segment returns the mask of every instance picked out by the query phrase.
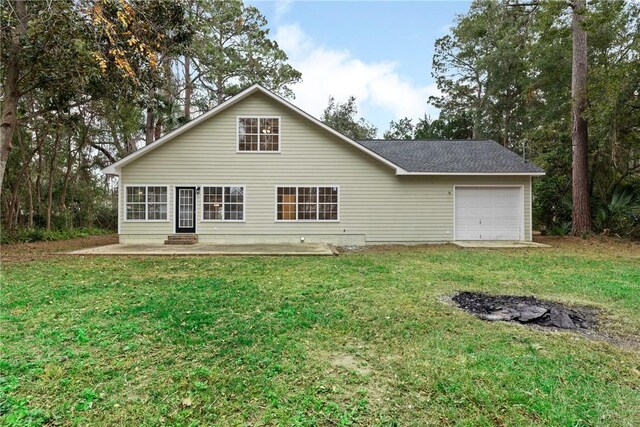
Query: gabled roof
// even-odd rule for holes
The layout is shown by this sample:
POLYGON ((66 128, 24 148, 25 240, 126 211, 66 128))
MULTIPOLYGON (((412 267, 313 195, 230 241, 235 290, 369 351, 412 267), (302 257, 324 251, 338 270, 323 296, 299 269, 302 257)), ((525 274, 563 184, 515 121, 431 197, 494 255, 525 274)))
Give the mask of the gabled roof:
POLYGON ((284 99, 259 85, 255 84, 233 97, 171 132, 165 135, 154 142, 132 153, 102 170, 104 174, 119 175, 120 168, 153 150, 161 146, 190 129, 205 121, 235 104, 253 94, 259 92, 265 95, 296 113, 304 117, 320 127, 361 151, 392 168, 398 173, 402 172, 398 166, 330 127, 284 99))
POLYGON ((492 140, 384 140, 365 140, 357 142, 363 146, 390 161, 405 171, 398 175, 477 175, 544 175, 544 170, 534 164, 524 160, 517 154, 492 140))
POLYGON ((544 170, 531 163, 525 162, 516 154, 493 141, 392 141, 378 140, 356 141, 340 133, 284 99, 261 86, 256 84, 164 136, 107 167, 101 171, 106 174, 118 175, 122 167, 151 151, 156 149, 192 128, 257 92, 263 94, 364 153, 395 170, 395 175, 544 175, 544 170))

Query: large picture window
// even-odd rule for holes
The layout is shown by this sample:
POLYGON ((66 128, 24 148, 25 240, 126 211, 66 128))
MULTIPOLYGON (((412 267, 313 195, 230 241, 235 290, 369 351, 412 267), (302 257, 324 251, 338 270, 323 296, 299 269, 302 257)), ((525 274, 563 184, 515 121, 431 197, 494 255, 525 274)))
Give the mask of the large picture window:
POLYGON ((240 186, 205 186, 203 189, 203 221, 244 221, 244 187, 240 186))
POLYGON ((277 213, 276 217, 278 221, 337 221, 339 217, 338 212, 339 201, 338 196, 339 191, 337 186, 320 187, 277 187, 277 213))
POLYGON ((168 186, 126 186, 126 220, 149 221, 166 221, 168 217, 168 186))
POLYGON ((238 120, 238 151, 249 152, 278 152, 280 148, 279 144, 280 140, 280 133, 279 118, 275 117, 240 117, 238 120))

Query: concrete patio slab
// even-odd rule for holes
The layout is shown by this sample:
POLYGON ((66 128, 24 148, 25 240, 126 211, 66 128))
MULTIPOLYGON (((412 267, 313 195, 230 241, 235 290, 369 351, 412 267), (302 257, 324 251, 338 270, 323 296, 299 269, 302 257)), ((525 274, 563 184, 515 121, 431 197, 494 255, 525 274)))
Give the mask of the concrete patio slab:
POLYGON ((498 249, 503 248, 548 248, 552 246, 544 244, 535 242, 513 241, 452 241, 451 243, 462 248, 494 248, 498 249))
POLYGON ((337 254, 330 245, 324 244, 307 243, 301 244, 210 244, 200 243, 192 245, 137 244, 116 244, 78 250, 66 253, 70 255, 147 256, 201 256, 224 255, 247 256, 328 256, 337 254))

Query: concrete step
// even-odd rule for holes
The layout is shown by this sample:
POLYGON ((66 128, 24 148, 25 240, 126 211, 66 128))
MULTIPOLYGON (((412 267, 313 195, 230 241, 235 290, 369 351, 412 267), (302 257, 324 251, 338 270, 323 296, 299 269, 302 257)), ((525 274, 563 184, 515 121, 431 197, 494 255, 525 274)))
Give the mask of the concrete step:
POLYGON ((198 243, 198 236, 194 234, 179 234, 175 235, 169 235, 165 241, 164 240, 165 245, 189 245, 198 243))
POLYGON ((193 245, 198 243, 197 241, 187 240, 165 240, 164 243, 166 245, 193 245))

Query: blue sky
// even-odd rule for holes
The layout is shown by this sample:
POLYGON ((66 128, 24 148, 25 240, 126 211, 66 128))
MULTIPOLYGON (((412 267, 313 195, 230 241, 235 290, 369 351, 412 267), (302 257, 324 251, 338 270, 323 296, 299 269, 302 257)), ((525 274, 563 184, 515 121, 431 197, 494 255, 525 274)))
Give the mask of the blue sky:
POLYGON ((407 116, 415 120, 426 113, 433 116, 438 112, 426 103, 428 96, 438 94, 431 75, 431 64, 435 39, 446 34, 456 15, 467 12, 470 1, 330 1, 252 0, 246 2, 259 8, 268 19, 271 35, 288 54, 292 65, 302 72, 304 82, 293 87, 296 97, 294 103, 318 118, 326 106, 330 94, 343 103, 350 95, 356 96, 360 115, 378 127, 380 136, 392 120, 407 116))

